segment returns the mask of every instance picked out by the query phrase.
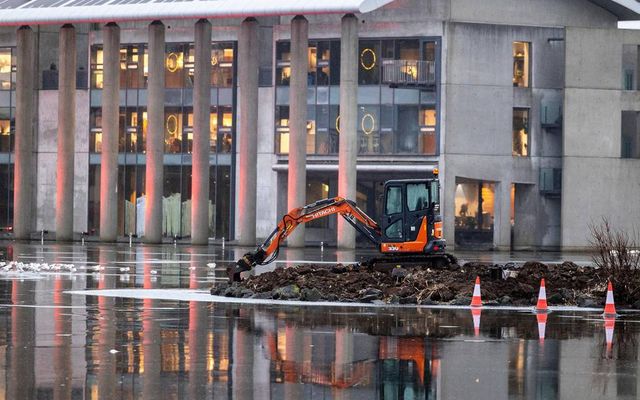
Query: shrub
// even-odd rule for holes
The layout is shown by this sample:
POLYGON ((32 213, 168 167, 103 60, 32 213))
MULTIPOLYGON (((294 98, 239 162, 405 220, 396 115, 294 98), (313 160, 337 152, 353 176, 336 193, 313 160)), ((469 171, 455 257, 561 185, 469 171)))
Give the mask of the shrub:
POLYGON ((638 236, 636 232, 632 235, 622 230, 613 227, 607 218, 603 218, 599 224, 590 223, 589 228, 591 235, 590 243, 595 251, 592 258, 594 263, 598 268, 603 281, 610 280, 614 286, 616 297, 628 304, 632 304, 639 299, 640 291, 640 256, 638 236))

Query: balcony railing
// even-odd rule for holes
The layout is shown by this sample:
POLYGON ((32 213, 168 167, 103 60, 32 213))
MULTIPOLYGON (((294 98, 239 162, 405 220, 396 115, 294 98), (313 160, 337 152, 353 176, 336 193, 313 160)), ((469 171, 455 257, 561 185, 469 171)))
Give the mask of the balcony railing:
POLYGON ((383 83, 396 86, 426 86, 435 85, 436 81, 435 74, 435 61, 409 60, 389 60, 382 60, 383 74, 383 83))

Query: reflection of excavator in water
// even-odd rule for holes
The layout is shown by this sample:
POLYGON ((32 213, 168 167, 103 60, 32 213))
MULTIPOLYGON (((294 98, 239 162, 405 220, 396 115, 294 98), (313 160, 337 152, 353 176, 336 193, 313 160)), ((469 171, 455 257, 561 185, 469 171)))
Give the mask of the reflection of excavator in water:
POLYGON ((361 265, 376 267, 414 264, 420 265, 446 266, 456 261, 452 255, 445 253, 446 245, 442 232, 442 222, 440 214, 438 170, 434 169, 434 179, 421 179, 395 180, 387 181, 384 186, 383 213, 381 224, 377 223, 360 209, 353 201, 338 197, 320 200, 306 206, 294 209, 284 216, 270 235, 255 251, 246 254, 233 266, 228 271, 230 280, 239 281, 241 272, 250 270, 257 265, 264 265, 270 263, 277 257, 280 246, 291 232, 301 223, 305 223, 334 214, 339 214, 358 231, 378 248, 382 255, 362 262, 361 265))

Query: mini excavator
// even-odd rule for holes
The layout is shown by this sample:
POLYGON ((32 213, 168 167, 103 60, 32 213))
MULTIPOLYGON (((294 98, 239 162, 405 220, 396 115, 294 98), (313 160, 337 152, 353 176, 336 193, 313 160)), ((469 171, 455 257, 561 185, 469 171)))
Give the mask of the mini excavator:
POLYGON ((360 265, 380 269, 387 267, 414 265, 444 267, 456 262, 454 255, 445 253, 446 242, 443 238, 442 223, 440 212, 438 169, 433 169, 435 178, 429 179, 388 180, 384 186, 383 213, 381 224, 377 223, 358 207, 354 201, 338 197, 324 199, 302 207, 293 209, 283 217, 268 238, 255 251, 247 253, 233 266, 228 267, 229 281, 240 281, 240 274, 253 268, 257 265, 266 265, 277 258, 280 246, 298 225, 336 214, 341 216, 360 233, 378 248, 382 255, 362 261, 360 265))

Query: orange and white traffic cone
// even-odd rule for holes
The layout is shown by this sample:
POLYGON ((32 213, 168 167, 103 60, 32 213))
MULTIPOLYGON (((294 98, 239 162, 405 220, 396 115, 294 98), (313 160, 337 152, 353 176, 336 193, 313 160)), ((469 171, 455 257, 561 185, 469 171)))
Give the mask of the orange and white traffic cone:
POLYGON ((546 330, 547 317, 547 313, 542 312, 544 313, 538 313, 536 316, 538 325, 539 341, 541 344, 544 342, 546 330))
POLYGON ((607 316, 615 317, 617 315, 615 307, 613 293, 613 289, 611 281, 608 281, 608 286, 606 298, 606 302, 604 310, 604 315, 607 316))
POLYGON ((545 281, 543 277, 540 284, 539 295, 536 307, 536 312, 539 313, 545 313, 549 311, 548 309, 546 295, 545 281))
POLYGON ((481 308, 479 307, 475 307, 471 309, 471 311, 473 320, 474 332, 475 337, 478 337, 480 334, 480 328, 481 312, 481 308))
POLYGON ((476 279, 471 304, 472 307, 481 307, 482 305, 481 297, 480 284, 480 280, 479 275, 476 279))
POLYGON ((608 356, 610 356, 612 350, 614 330, 615 328, 615 317, 611 317, 607 316, 603 319, 605 319, 605 329, 606 347, 606 351, 608 356))

